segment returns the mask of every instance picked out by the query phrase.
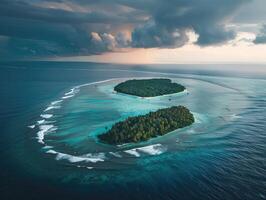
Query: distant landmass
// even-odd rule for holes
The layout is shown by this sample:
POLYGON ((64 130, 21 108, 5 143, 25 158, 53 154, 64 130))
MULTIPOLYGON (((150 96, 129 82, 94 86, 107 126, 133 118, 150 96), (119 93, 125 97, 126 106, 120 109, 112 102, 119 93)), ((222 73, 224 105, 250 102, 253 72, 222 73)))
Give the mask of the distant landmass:
POLYGON ((135 80, 128 80, 117 85, 114 88, 115 91, 121 93, 138 96, 141 97, 153 97, 163 95, 178 93, 184 91, 186 88, 184 86, 177 83, 173 83, 170 79, 143 79, 139 80, 133 79, 135 80))
POLYGON ((106 143, 111 144, 115 144, 115 145, 127 143, 134 143, 148 140, 148 139, 163 135, 164 135, 177 129, 185 127, 191 125, 194 121, 194 116, 186 107, 182 106, 173 106, 173 107, 161 109, 157 110, 158 111, 147 113, 149 114, 133 117, 129 117, 124 121, 114 124, 110 130, 103 134, 98 136, 100 140, 106 143))

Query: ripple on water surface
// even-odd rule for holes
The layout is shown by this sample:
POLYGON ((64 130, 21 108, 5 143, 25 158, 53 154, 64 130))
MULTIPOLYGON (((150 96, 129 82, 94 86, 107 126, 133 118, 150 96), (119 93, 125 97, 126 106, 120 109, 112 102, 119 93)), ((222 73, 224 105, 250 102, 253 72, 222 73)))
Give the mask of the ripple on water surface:
POLYGON ((163 158, 162 154, 180 153, 198 146, 204 146, 204 143, 210 142, 214 138, 217 143, 217 135, 212 132, 218 130, 229 123, 240 118, 239 114, 240 108, 244 106, 245 100, 236 104, 234 100, 243 96, 229 88, 224 87, 212 83, 190 78, 179 78, 171 80, 183 84, 187 89, 182 93, 149 98, 141 98, 117 93, 113 91, 114 86, 127 79, 113 79, 76 86, 65 92, 63 96, 56 100, 50 103, 40 116, 36 123, 28 127, 37 130, 37 141, 42 144, 45 152, 53 157, 55 161, 68 162, 77 167, 84 166, 88 169, 107 168, 115 168, 131 167, 138 164, 141 159, 144 161, 153 157, 163 158), (137 144, 127 144, 114 146, 100 143, 97 138, 97 135, 101 134, 111 127, 115 122, 123 120, 130 116, 135 116, 162 108, 168 107, 175 105, 185 105, 192 111, 196 119, 195 123, 190 126, 150 140, 137 144))

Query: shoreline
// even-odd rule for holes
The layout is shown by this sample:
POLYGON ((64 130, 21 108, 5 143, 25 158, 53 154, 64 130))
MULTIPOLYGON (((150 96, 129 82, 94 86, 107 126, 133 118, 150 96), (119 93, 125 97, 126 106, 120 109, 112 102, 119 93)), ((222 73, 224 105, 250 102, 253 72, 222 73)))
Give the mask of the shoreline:
POLYGON ((144 77, 146 78, 137 78, 139 79, 131 78, 126 80, 119 83, 115 85, 112 92, 115 93, 120 94, 124 94, 134 96, 141 98, 146 98, 146 99, 150 98, 168 96, 174 95, 188 91, 187 90, 187 88, 176 81, 172 81, 174 80, 170 78, 160 78, 154 77, 148 78, 144 77))
MULTIPOLYGON (((48 154, 55 155, 55 160, 66 160, 72 163, 86 162, 90 163, 94 163, 100 161, 104 161, 105 159, 101 160, 97 160, 97 156, 95 157, 87 155, 88 156, 80 155, 74 155, 61 152, 56 150, 54 146, 46 144, 45 137, 47 134, 51 133, 57 129, 57 128, 52 121, 47 121, 48 117, 52 119, 54 117, 53 112, 54 109, 60 109, 63 102, 67 101, 75 96, 79 92, 81 88, 93 85, 97 85, 101 86, 102 83, 113 82, 111 81, 129 80, 133 77, 128 77, 126 78, 114 78, 98 81, 77 85, 72 87, 64 92, 63 95, 50 102, 47 106, 42 112, 39 117, 40 119, 36 120, 36 122, 28 126, 28 128, 32 129, 37 131, 36 135, 36 139, 38 143, 42 146, 41 148, 44 152, 48 154)), ((187 88, 181 92, 163 95, 152 97, 141 97, 120 93, 113 90, 108 90, 109 95, 115 93, 118 97, 119 95, 136 99, 154 99, 162 97, 182 95, 188 93, 187 88)), ((145 146, 140 146, 133 143, 127 143, 120 146, 116 146, 121 149, 114 153, 122 153, 122 152, 126 153, 127 150, 143 148, 145 149, 146 146, 153 146, 149 142, 145 143, 140 142, 145 146)), ((149 141, 160 138, 160 137, 151 138, 149 141)), ((106 155, 109 152, 104 152, 106 155)), ((103 152, 97 152, 102 154, 103 152)), ((146 76, 142 78, 147 78, 146 76)), ((102 144, 104 143, 99 142, 102 144)))
POLYGON ((150 97, 142 97, 135 95, 128 94, 115 91, 116 90, 112 90, 112 93, 115 94, 123 96, 125 96, 141 99, 153 99, 161 97, 165 97, 176 96, 183 95, 187 94, 188 96, 189 92, 186 88, 185 90, 181 91, 182 92, 167 94, 161 95, 150 97))

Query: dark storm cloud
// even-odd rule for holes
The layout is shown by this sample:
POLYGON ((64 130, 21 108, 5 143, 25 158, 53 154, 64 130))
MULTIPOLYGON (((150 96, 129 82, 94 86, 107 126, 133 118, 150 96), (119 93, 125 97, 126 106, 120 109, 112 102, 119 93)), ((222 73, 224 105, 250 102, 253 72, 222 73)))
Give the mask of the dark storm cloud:
POLYGON ((170 48, 175 48, 185 45, 188 41, 187 31, 193 31, 199 36, 196 43, 201 46, 222 44, 234 38, 235 34, 234 30, 230 30, 227 26, 231 18, 241 5, 250 0, 144 0, 74 0, 2 0, 0 3, 0 37, 5 39, 0 39, 1 57, 24 57, 47 56, 80 55, 98 54, 108 51, 113 51, 122 47, 151 48, 149 47, 170 48))
MULTIPOLYGON (((0 4, 0 17, 4 16, 9 17, 21 19, 30 19, 56 23, 80 24, 85 23, 127 23, 128 21, 132 22, 134 20, 128 18, 127 16, 119 16, 109 12, 109 13, 97 11, 91 11, 86 13, 84 12, 73 12, 61 9, 52 8, 45 8, 34 5, 29 4, 25 2, 10 1, 2 0, 4 2, 0 4)), ((52 0, 48 1, 52 3, 52 0)))
MULTIPOLYGON (((153 46, 168 47, 175 47, 171 45, 176 43, 179 45, 185 44, 188 38, 183 35, 190 29, 199 35, 197 42, 197 44, 202 46, 209 45, 214 45, 223 43, 235 37, 235 33, 233 30, 229 30, 226 25, 235 12, 243 3, 248 2, 245 0, 192 0, 188 1, 182 0, 171 0, 165 1, 161 0, 157 0, 155 5, 153 1, 149 1, 144 9, 151 13, 152 16, 149 23, 153 23, 153 27, 145 25, 135 29, 132 35, 133 43, 134 46, 155 47, 153 46), (148 40, 147 39, 148 37, 154 37, 148 40), (178 37, 174 36, 176 35, 181 35, 178 37)), ((139 5, 135 5, 136 8, 142 7, 139 5)))
POLYGON ((186 30, 178 30, 174 28, 168 27, 164 25, 158 25, 153 22, 149 22, 142 26, 134 29, 132 33, 132 43, 131 43, 133 47, 142 47, 146 48, 159 47, 173 48, 182 46, 188 42, 188 37, 185 31, 186 30))
POLYGON ((264 24, 261 29, 259 34, 258 34, 253 42, 256 44, 266 44, 266 24, 264 24))
MULTIPOLYGON (((19 56, 19 57, 30 56, 44 56, 79 55, 98 54, 106 51, 110 51, 116 47, 120 47, 119 42, 122 42, 120 46, 124 46, 124 41, 119 37, 116 42, 109 34, 105 33, 110 31, 110 24, 113 27, 129 23, 128 16, 120 16, 109 12, 93 10, 86 12, 82 11, 70 11, 58 8, 48 8, 34 5, 24 1, 1 1, 0 6, 0 36, 8 37, 8 44, 5 40, 5 49, 2 49, 1 58, 19 56), (92 35, 93 32, 99 32, 100 41, 99 39, 96 43, 92 35)), ((130 23, 136 23, 136 20, 131 20, 130 23)), ((50 0, 49 3, 54 2, 50 0)))

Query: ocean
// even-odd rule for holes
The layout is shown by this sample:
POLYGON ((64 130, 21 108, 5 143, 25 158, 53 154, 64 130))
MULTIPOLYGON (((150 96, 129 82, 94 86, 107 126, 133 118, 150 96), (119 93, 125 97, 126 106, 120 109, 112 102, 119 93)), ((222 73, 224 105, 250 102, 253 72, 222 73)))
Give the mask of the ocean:
POLYGON ((266 72, 255 70, 265 67, 248 65, 243 67, 234 65, 123 65, 78 62, 4 62, 0 63, 0 134, 0 199, 6 200, 19 199, 65 199, 102 199, 149 199, 153 200, 198 199, 207 200, 212 199, 266 199, 266 72), (107 145, 98 141, 97 136, 112 126, 115 122, 172 105, 183 105, 189 108, 196 118, 196 122, 191 126, 139 144, 127 144, 120 146, 107 145), (129 78, 168 78, 185 86, 187 90, 180 94, 150 98, 140 98, 113 93, 113 86, 129 78))

